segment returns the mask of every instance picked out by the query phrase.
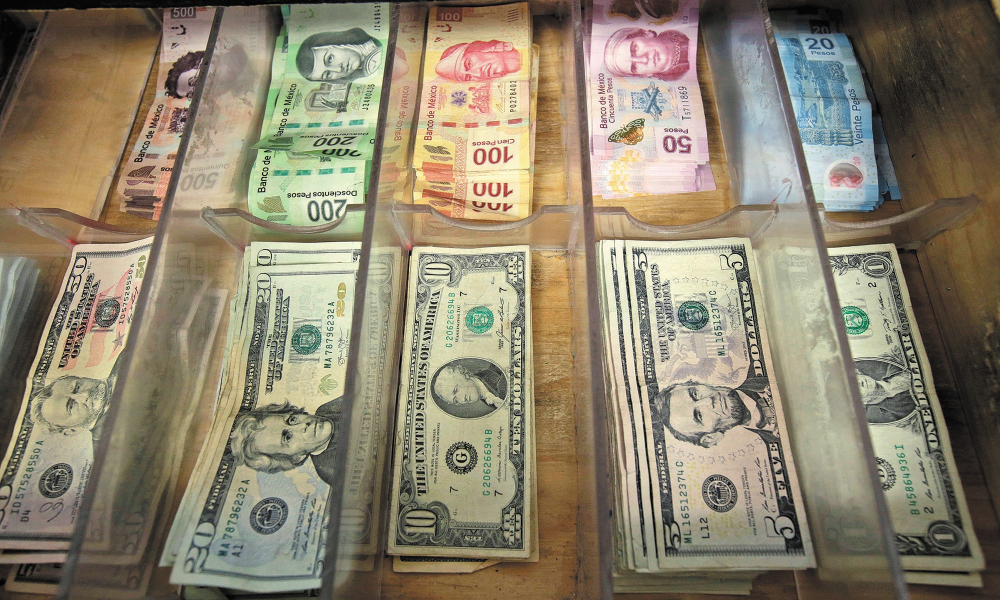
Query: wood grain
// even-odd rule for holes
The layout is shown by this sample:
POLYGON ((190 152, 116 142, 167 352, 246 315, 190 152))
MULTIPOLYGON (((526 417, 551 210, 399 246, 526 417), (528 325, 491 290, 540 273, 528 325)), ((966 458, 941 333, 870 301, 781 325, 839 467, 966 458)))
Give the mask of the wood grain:
POLYGON ((121 176, 126 168, 131 168, 130 156, 137 140, 143 131, 147 115, 156 97, 157 87, 159 55, 158 49, 153 62, 154 67, 150 71, 134 121, 128 138, 125 144, 121 161, 117 167, 102 208, 100 215, 100 221, 108 224, 127 227, 138 230, 151 230, 155 228, 155 221, 124 212, 120 209, 121 199, 117 192, 121 176))

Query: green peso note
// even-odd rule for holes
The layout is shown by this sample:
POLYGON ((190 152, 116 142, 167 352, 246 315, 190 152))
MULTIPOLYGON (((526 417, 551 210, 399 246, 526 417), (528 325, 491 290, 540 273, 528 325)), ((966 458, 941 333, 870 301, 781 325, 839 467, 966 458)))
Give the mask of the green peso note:
POLYGON ((968 571, 984 569, 984 560, 971 520, 924 346, 915 322, 909 295, 895 247, 889 244, 829 249, 830 259, 876 460, 904 569, 911 570, 968 571))
POLYGON ((534 475, 533 438, 533 394, 530 384, 530 256, 527 247, 459 249, 422 247, 412 252, 396 434, 396 449, 388 549, 390 554, 486 558, 528 558, 534 507, 530 501, 534 475))
POLYGON ((267 221, 292 225, 312 225, 330 222, 343 217, 349 204, 364 204, 370 162, 363 160, 339 160, 327 156, 278 151, 262 151, 251 175, 248 202, 251 214, 267 221))
MULTIPOLYGON (((248 194, 248 207, 254 216, 272 222, 295 225, 309 225, 333 221, 345 215, 347 204, 360 204, 364 202, 370 163, 363 160, 341 160, 327 154, 310 154, 286 152, 281 150, 259 150, 250 175, 248 194)), ((266 129, 270 123, 279 92, 288 51, 288 36, 283 28, 277 39, 272 61, 271 81, 262 128, 266 129)))
POLYGON ((385 54, 389 31, 389 5, 385 3, 318 5, 292 5, 286 18, 288 52, 276 105, 270 123, 256 148, 303 152, 324 153, 340 158, 365 160, 371 158, 378 120, 385 54))
POLYGON ((235 396, 236 418, 215 421, 227 433, 213 450, 216 459, 201 492, 200 514, 189 522, 171 578, 174 583, 212 585, 259 591, 285 591, 319 586, 325 551, 327 509, 340 421, 354 292, 355 269, 336 265, 292 265, 252 268, 248 280, 254 304, 248 306, 248 329, 243 333, 239 393, 235 396))
POLYGON ((66 549, 74 531, 80 503, 92 469, 94 446, 99 438, 118 370, 119 359, 128 337, 137 299, 143 282, 152 238, 121 244, 82 244, 75 246, 58 296, 46 323, 10 444, 5 457, 0 482, 0 549, 66 549))

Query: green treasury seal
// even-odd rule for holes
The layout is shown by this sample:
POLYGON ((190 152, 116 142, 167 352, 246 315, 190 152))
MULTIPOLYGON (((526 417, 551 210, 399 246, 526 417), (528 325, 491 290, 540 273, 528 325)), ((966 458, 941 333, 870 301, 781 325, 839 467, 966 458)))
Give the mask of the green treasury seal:
POLYGON ((677 313, 677 318, 681 325, 690 330, 699 330, 707 325, 709 318, 708 312, 706 308, 702 303, 695 301, 685 301, 679 307, 677 313))
POLYGON ((322 337, 319 328, 314 325, 309 324, 297 328, 293 334, 291 343, 293 350, 299 354, 310 354, 316 351, 320 346, 322 337))
POLYGON ((494 323, 494 317, 492 311, 488 308, 484 306, 477 306, 468 311, 466 314, 465 322, 467 327, 472 333, 481 334, 490 330, 494 323))
POLYGON ((849 335, 858 335, 865 332, 868 328, 870 324, 870 320, 865 311, 858 307, 852 306, 844 306, 842 309, 842 314, 847 332, 849 335))

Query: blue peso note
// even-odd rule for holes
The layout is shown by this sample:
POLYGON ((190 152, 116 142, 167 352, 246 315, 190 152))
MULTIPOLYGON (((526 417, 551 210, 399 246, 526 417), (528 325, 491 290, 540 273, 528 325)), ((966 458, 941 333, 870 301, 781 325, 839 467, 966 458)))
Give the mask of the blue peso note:
POLYGON ((824 203, 827 210, 871 210, 880 204, 879 188, 874 149, 871 104, 866 94, 860 71, 850 43, 844 34, 786 33, 778 31, 776 38, 816 200, 824 203))

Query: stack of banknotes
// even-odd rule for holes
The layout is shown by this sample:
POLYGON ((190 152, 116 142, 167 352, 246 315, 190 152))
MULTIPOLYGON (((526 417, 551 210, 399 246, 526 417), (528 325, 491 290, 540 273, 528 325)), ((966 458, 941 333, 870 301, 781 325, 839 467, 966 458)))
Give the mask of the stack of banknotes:
POLYGON ((863 74, 847 35, 836 32, 836 22, 824 11, 776 11, 772 16, 772 23, 815 197, 828 211, 870 211, 880 206, 886 195, 898 197, 898 188, 885 145, 881 160, 877 161, 875 139, 877 130, 881 143, 885 141, 880 122, 875 127, 872 104, 863 74), (889 172, 893 183, 890 189, 889 172))
MULTIPOLYGON (((160 564, 173 567, 171 581, 176 584, 205 585, 265 592, 282 592, 320 587, 325 554, 329 504, 337 445, 347 424, 341 419, 360 242, 303 243, 253 242, 247 247, 231 308, 226 350, 213 421, 172 526, 160 564)), ((370 531, 374 516, 369 507, 357 525, 370 531)), ((360 484, 360 491, 370 499, 379 489, 360 484)), ((378 473, 371 473, 371 484, 377 486, 378 473)))
POLYGON ((164 10, 156 94, 143 127, 119 179, 117 192, 121 211, 152 219, 158 219, 173 169, 176 156, 198 80, 215 14, 215 8, 184 7, 164 10))
POLYGON ((709 162, 708 138, 704 108, 696 67, 699 14, 699 0, 682 0, 670 2, 645 2, 597 0, 593 3, 592 28, 588 44, 588 108, 590 117, 591 176, 594 195, 609 198, 697 191, 716 189, 709 162))
POLYGON ((0 365, 6 364, 13 348, 16 337, 33 295, 38 275, 38 269, 32 260, 18 256, 0 256, 0 365))
POLYGON ((907 582, 982 587, 983 555, 973 528, 927 356, 916 322, 897 251, 891 244, 829 249, 830 261, 880 477, 907 582))
POLYGON ((526 246, 467 249, 416 247, 411 254, 396 426, 393 486, 389 498, 390 523, 388 545, 396 571, 470 572, 501 561, 537 561, 537 518, 530 278, 530 252, 526 246))
POLYGON ((813 550, 783 415, 782 401, 775 383, 767 333, 759 297, 759 277, 749 239, 728 239, 670 242, 606 240, 599 243, 599 266, 609 420, 612 437, 615 591, 674 591, 748 593, 753 576, 764 569, 800 569, 815 566, 813 550))
POLYGON ((94 462, 94 448, 100 439, 118 372, 120 358, 125 349, 146 272, 152 238, 121 244, 80 244, 74 247, 43 331, 0 473, 0 547, 6 562, 31 562, 64 559, 77 523, 82 500, 94 462))
POLYGON ((292 5, 283 7, 284 25, 275 43, 270 86, 260 140, 255 146, 259 151, 250 175, 248 198, 250 212, 260 218, 277 223, 295 225, 314 225, 341 219, 348 205, 364 203, 376 136, 390 24, 389 4, 385 3, 329 5, 292 5))
POLYGON ((531 213, 533 169, 535 91, 537 87, 537 51, 533 51, 530 4, 523 2, 515 4, 468 7, 436 6, 429 10, 418 121, 413 159, 413 203, 429 205, 449 216, 468 219, 507 220, 524 218, 531 213))

